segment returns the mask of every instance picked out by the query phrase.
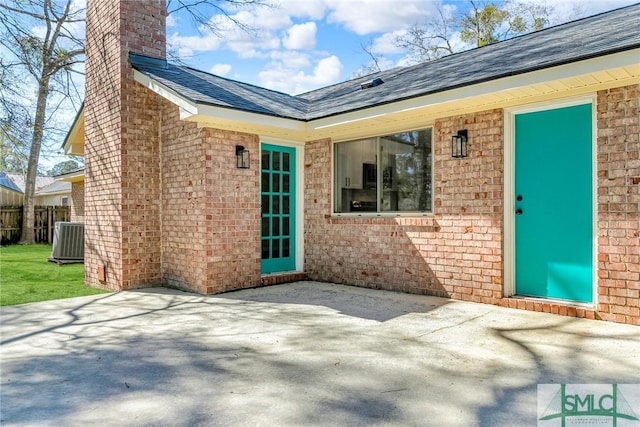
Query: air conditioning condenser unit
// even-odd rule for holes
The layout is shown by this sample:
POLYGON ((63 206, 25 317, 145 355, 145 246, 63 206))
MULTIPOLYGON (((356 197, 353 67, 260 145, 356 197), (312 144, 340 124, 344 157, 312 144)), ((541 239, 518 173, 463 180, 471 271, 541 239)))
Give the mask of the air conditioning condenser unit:
POLYGON ((67 262, 82 262, 84 259, 84 224, 76 222, 56 222, 54 227, 53 246, 52 253, 50 261, 62 263, 67 262))

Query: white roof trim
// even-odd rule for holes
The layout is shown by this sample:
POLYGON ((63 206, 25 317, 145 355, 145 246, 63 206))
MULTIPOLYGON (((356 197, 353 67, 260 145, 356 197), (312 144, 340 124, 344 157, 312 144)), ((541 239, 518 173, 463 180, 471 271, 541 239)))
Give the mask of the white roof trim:
POLYGON ((84 168, 79 170, 59 175, 55 177, 56 182, 57 181, 72 182, 76 182, 84 180, 85 172, 84 168))
POLYGON ((247 122, 261 126, 266 126, 273 127, 300 132, 305 132, 307 127, 304 121, 250 112, 229 108, 200 104, 198 104, 198 115, 188 120, 196 120, 200 117, 204 118, 211 117, 219 119, 243 122, 247 122))

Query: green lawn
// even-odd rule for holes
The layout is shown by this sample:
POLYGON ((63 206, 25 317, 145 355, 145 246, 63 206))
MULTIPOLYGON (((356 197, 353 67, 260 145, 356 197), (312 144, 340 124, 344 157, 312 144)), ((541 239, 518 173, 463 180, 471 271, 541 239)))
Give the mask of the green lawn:
POLYGON ((51 254, 51 245, 39 245, 13 245, 0 248, 0 306, 12 305, 33 302, 105 293, 106 291, 89 287, 84 285, 84 263, 60 265, 47 261, 51 254))

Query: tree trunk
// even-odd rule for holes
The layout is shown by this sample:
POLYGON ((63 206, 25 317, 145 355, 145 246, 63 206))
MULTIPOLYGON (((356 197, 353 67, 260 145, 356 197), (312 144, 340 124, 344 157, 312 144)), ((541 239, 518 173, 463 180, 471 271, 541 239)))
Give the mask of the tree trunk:
POLYGON ((19 244, 30 244, 35 243, 34 223, 35 221, 35 209, 34 198, 39 156, 43 137, 43 133, 49 87, 49 77, 43 77, 39 80, 37 104, 32 139, 25 183, 24 196, 22 229, 19 244))

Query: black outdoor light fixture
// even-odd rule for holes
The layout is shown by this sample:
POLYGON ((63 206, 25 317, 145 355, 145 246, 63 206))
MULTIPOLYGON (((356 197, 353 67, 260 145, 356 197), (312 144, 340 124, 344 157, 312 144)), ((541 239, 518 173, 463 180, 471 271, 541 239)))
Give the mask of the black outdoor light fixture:
POLYGON ((451 146, 452 150, 452 158, 462 158, 467 157, 467 152, 468 130, 459 130, 456 135, 452 135, 452 142, 451 146))
POLYGON ((245 147, 241 145, 235 145, 236 154, 237 168, 246 169, 250 168, 250 154, 249 150, 245 149, 245 147))

